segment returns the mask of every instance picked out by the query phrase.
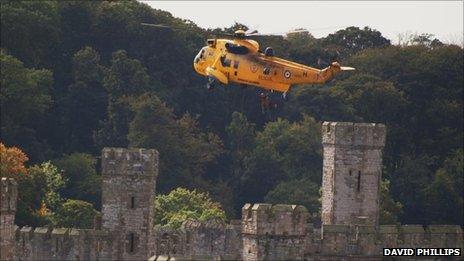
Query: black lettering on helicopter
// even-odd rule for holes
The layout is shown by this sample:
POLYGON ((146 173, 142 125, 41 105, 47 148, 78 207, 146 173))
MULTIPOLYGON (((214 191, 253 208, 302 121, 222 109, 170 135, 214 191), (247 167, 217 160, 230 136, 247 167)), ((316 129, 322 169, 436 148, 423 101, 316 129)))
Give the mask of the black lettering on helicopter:
POLYGON ((245 80, 245 79, 238 78, 237 80, 240 81, 247 83, 255 84, 259 84, 259 82, 245 80))
POLYGON ((308 77, 307 71, 304 71, 303 73, 303 77, 308 77))
POLYGON ((263 80, 271 80, 270 77, 271 76, 260 75, 259 74, 258 79, 263 80))

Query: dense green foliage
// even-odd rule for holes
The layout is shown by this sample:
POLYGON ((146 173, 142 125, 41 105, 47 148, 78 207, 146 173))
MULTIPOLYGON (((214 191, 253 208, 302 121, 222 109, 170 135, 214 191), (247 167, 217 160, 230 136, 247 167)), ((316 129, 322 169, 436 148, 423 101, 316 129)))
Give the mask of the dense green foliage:
POLYGON ((54 225, 58 227, 68 227, 81 228, 88 229, 93 228, 95 216, 99 214, 93 207, 90 203, 84 201, 71 199, 64 202, 61 208, 56 213, 53 217, 54 225))
POLYGON ((18 193, 18 197, 16 223, 19 225, 43 225, 49 223, 50 214, 58 210, 61 206, 63 200, 59 192, 65 185, 65 181, 58 171, 57 167, 49 162, 45 162, 39 165, 35 165, 30 167, 27 174, 18 175, 17 178, 19 188, 18 193))
MULTIPOLYGON (((387 144, 384 154, 384 182, 382 186, 382 222, 463 224, 463 77, 463 47, 442 43, 426 33, 404 41, 402 45, 393 45, 375 29, 350 27, 318 39, 307 33, 267 37, 260 40, 261 49, 272 45, 278 56, 320 67, 335 59, 358 70, 342 74, 328 84, 299 86, 293 88, 288 102, 282 103, 275 97, 278 107, 265 116, 261 112, 257 89, 231 85, 208 92, 204 86, 205 81, 192 70, 192 60, 211 32, 198 27, 194 23, 173 17, 168 13, 135 1, 88 2, 62 1, 52 2, 17 1, 1 3, 1 142, 21 149, 28 155, 30 164, 53 160, 68 183, 60 189, 47 187, 40 175, 30 175, 22 184, 22 188, 29 186, 20 202, 28 202, 28 207, 18 212, 17 224, 33 223, 35 213, 48 191, 60 194, 62 198, 85 200, 100 209, 99 173, 96 168, 98 157, 103 146, 137 146, 159 149, 161 158, 157 192, 165 194, 179 186, 209 193, 213 200, 220 202, 229 218, 237 217, 244 202, 302 203, 317 216, 319 188, 321 183, 321 160, 320 121, 382 122, 388 126, 387 144), (177 31, 157 30, 141 26, 141 22, 176 25, 177 31)), ((243 25, 235 24, 231 28, 217 29, 213 31, 230 31, 243 25)))
POLYGON ((64 156, 56 162, 57 167, 61 169, 63 178, 67 180, 66 189, 61 192, 62 196, 66 198, 79 199, 93 203, 93 207, 99 207, 101 203, 101 177, 96 171, 96 160, 91 154, 77 153, 72 153, 74 154, 64 156))
POLYGON ((169 226, 175 228, 179 228, 183 222, 190 219, 202 221, 215 220, 225 220, 225 214, 218 203, 212 201, 208 194, 199 192, 195 190, 191 191, 183 188, 178 188, 165 195, 160 195, 156 196, 155 205, 155 224, 163 226, 169 226))

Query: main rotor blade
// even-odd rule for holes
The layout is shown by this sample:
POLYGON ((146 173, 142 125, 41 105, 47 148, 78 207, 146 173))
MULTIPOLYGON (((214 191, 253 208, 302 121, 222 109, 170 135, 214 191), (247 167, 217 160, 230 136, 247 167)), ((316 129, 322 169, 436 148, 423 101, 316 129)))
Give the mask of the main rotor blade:
POLYGON ((244 34, 247 35, 253 35, 258 34, 258 31, 256 30, 251 30, 253 31, 249 30, 244 34))
POLYGON ((219 36, 234 37, 235 35, 231 33, 224 33, 221 32, 217 33, 211 33, 212 35, 219 36))
POLYGON ((356 69, 352 67, 348 67, 342 66, 340 67, 342 71, 351 71, 356 69))
POLYGON ((306 29, 296 29, 298 30, 293 30, 285 33, 286 35, 290 34, 294 34, 299 33, 308 32, 308 33, 310 32, 306 29))
POLYGON ((173 29, 169 26, 161 24, 155 24, 145 23, 141 23, 141 25, 155 28, 162 29, 172 30, 173 29))

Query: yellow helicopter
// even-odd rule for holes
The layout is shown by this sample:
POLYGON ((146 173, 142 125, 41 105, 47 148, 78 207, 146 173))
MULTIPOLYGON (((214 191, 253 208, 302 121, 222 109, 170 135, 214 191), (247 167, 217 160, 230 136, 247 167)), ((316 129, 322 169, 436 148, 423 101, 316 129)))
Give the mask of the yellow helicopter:
POLYGON ((264 52, 261 52, 257 41, 251 39, 247 39, 249 35, 243 30, 236 30, 232 39, 207 39, 207 46, 202 48, 194 60, 194 68, 197 73, 208 77, 208 88, 212 87, 216 80, 224 84, 231 82, 256 86, 268 90, 282 92, 285 97, 291 86, 297 84, 305 84, 324 83, 332 78, 341 71, 354 70, 352 67, 342 67, 339 63, 335 62, 331 63, 327 68, 321 70, 301 64, 276 57, 271 47, 267 47, 264 52))
MULTIPOLYGON (((223 84, 235 83, 256 86, 266 90, 282 92, 284 100, 291 86, 297 84, 309 84, 324 83, 332 78, 341 71, 356 70, 351 67, 343 67, 337 62, 333 62, 325 69, 317 69, 301 64, 276 57, 272 48, 268 47, 262 52, 257 41, 249 38, 259 36, 256 30, 248 33, 243 30, 237 30, 233 34, 221 33, 220 35, 230 39, 207 39, 207 45, 202 48, 194 59, 193 66, 196 72, 208 78, 207 88, 211 89, 217 81, 223 84)), ((163 25, 142 24, 157 27, 168 27, 163 25)), ((299 31, 295 31, 291 33, 296 33, 299 31)))

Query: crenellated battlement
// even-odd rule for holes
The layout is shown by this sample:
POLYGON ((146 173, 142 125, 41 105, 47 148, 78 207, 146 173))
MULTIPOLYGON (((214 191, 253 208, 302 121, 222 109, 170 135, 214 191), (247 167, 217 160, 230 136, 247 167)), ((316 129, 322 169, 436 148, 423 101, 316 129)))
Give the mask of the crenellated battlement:
POLYGON ((334 256, 361 255, 379 256, 383 248, 412 248, 423 247, 446 248, 462 248, 463 244, 463 232, 461 227, 456 225, 431 225, 425 227, 421 225, 383 225, 379 226, 349 225, 323 225, 321 231, 320 235, 315 234, 310 235, 317 244, 311 245, 311 249, 308 249, 308 254, 313 255, 315 254, 327 256, 333 255, 334 256), (317 239, 320 236, 320 241, 317 239))
POLYGON ((325 145, 350 146, 384 147, 386 135, 386 127, 384 124, 374 123, 362 123, 340 122, 324 122, 322 126, 322 143, 325 145))
POLYGON ((12 178, 1 177, 0 192, 1 193, 0 200, 0 211, 3 213, 12 213, 16 212, 16 202, 18 193, 17 189, 17 185, 16 181, 12 178))
POLYGON ((82 259, 89 260, 96 260, 102 258, 111 258, 112 238, 111 232, 107 231, 88 229, 61 228, 45 227, 38 227, 34 228, 30 227, 15 228, 15 259, 20 260, 78 260, 82 259))
POLYGON ((203 222, 188 220, 178 229, 159 227, 153 228, 154 201, 159 158, 157 150, 145 149, 104 148, 102 152, 102 212, 101 225, 91 229, 56 228, 50 227, 15 227, 14 222, 18 189, 14 180, 2 177, 1 184, 0 260, 171 260, 175 259, 254 260, 338 260, 346 257, 350 260, 381 260, 383 248, 463 248, 463 231, 460 226, 446 225, 378 225, 379 207, 379 186, 382 168, 382 150, 385 140, 385 125, 377 124, 325 122, 323 126, 324 151, 322 193, 322 228, 307 222, 309 214, 305 207, 296 205, 245 204, 242 210, 242 219, 227 224, 220 220, 203 222))
POLYGON ((306 233, 305 227, 309 214, 305 207, 296 205, 285 205, 281 204, 273 205, 272 204, 260 204, 245 204, 242 210, 242 233, 257 235, 271 235, 294 236, 300 236, 306 233))
POLYGON ((158 174, 159 154, 157 150, 153 149, 131 148, 127 149, 123 148, 104 148, 102 151, 102 175, 142 175, 157 176, 158 174))

